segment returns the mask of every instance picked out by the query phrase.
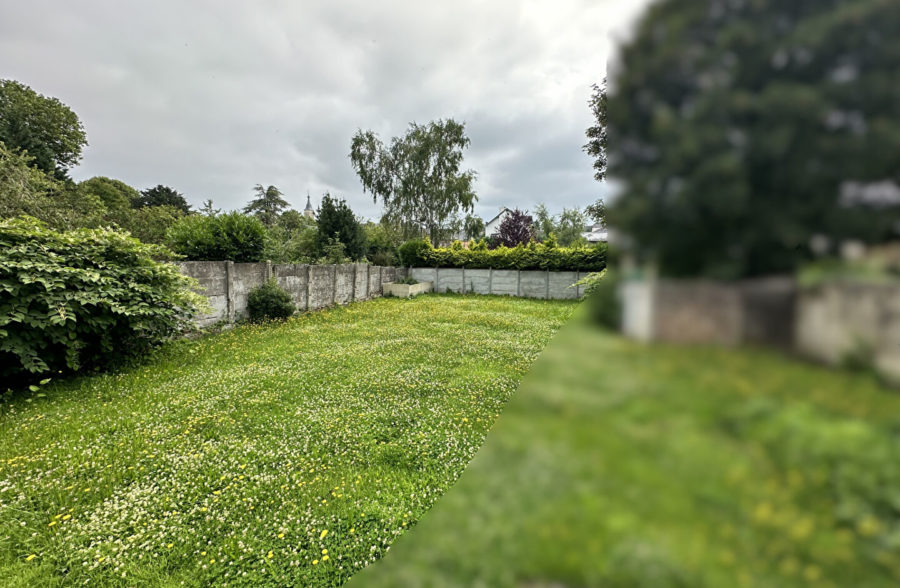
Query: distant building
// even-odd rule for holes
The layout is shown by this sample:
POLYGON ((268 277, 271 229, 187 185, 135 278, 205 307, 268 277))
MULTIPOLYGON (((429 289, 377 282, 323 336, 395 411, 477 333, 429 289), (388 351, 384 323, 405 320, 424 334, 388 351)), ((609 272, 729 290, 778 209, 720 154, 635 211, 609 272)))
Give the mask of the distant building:
POLYGON ((315 213, 313 208, 311 202, 309 194, 307 196, 307 202, 303 212, 304 216, 308 218, 315 219, 315 213))
POLYGON ((500 207, 499 212, 495 217, 485 223, 484 237, 490 237, 499 232, 500 225, 507 216, 513 212, 506 207, 500 207))

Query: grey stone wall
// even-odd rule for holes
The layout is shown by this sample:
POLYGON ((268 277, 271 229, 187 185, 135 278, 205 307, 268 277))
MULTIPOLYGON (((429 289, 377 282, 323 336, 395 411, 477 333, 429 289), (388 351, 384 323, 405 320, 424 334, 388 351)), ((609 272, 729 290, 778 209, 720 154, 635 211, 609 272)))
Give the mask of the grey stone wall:
POLYGON ((900 283, 868 283, 845 281, 836 281, 802 289, 798 296, 796 331, 796 343, 798 352, 807 357, 832 365, 839 365, 851 356, 871 362, 873 368, 895 384, 900 383, 900 283))
POLYGON ((211 314, 196 318, 197 326, 206 327, 219 322, 232 323, 247 316, 247 299, 250 291, 272 277, 290 294, 298 310, 305 311, 321 309, 332 305, 364 300, 382 295, 381 281, 392 281, 405 275, 405 270, 394 268, 384 268, 363 264, 325 265, 251 263, 236 263, 225 261, 181 262, 176 265, 182 273, 198 280, 200 287, 197 291, 206 296, 212 310, 211 314))
POLYGON ((774 277, 734 282, 722 282, 710 280, 690 280, 656 279, 626 282, 620 290, 623 306, 623 331, 626 335, 640 340, 679 343, 717 344, 730 346, 748 343, 788 348, 792 347, 796 292, 796 285, 791 277, 774 277))
POLYGON ((573 286, 582 275, 577 272, 562 272, 443 268, 410 268, 411 275, 419 281, 430 281, 434 283, 436 293, 457 292, 514 296, 536 298, 567 299, 576 299, 583 294, 582 288, 573 286))
POLYGON ((383 295, 382 284, 399 280, 410 274, 417 280, 434 282, 437 292, 460 292, 545 298, 573 299, 580 296, 580 288, 570 287, 581 276, 576 272, 553 272, 443 268, 402 268, 374 266, 363 264, 326 265, 252 263, 236 263, 226 261, 182 262, 177 265, 182 273, 198 280, 200 287, 198 291, 206 296, 212 309, 211 313, 196 320, 201 328, 220 322, 230 323, 247 317, 247 300, 250 291, 271 277, 290 294, 299 311, 313 311, 333 305, 369 299, 383 295))

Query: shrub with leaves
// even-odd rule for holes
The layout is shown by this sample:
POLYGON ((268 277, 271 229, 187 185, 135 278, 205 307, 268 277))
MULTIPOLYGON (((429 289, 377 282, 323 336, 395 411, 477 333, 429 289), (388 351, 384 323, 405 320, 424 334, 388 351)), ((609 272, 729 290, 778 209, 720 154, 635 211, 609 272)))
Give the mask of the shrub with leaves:
POLYGON ((151 347, 189 328, 191 316, 206 308, 205 298, 191 291, 196 282, 180 274, 173 265, 156 261, 171 256, 171 252, 160 246, 144 244, 122 233, 104 229, 83 229, 67 232, 54 231, 36 219, 23 217, 0 221, 0 377, 23 380, 32 375, 105 366, 117 360, 145 352, 151 347))
POLYGON ((251 321, 257 322, 265 320, 278 319, 286 319, 293 315, 296 309, 289 293, 279 286, 274 279, 270 279, 266 283, 251 290, 248 296, 248 310, 251 321))
POLYGON ((266 239, 266 228, 259 219, 236 212, 213 216, 189 215, 181 219, 169 228, 166 239, 169 246, 172 250, 190 260, 212 261, 257 262, 262 260, 266 239))
POLYGON ((501 246, 495 249, 489 249, 482 243, 476 243, 470 249, 458 248, 435 248, 427 241, 410 241, 401 245, 398 251, 403 265, 409 267, 437 267, 483 269, 507 269, 599 272, 606 267, 607 246, 602 243, 596 245, 566 248, 557 246, 554 242, 543 244, 532 242, 527 246, 521 245, 510 247, 501 246))

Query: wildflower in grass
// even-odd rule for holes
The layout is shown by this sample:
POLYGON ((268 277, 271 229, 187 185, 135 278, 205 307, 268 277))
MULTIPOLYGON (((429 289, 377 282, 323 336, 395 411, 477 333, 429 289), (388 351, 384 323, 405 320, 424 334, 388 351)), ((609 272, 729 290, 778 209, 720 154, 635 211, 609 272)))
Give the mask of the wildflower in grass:
POLYGON ((36 554, 31 554, 24 559, 26 560, 24 561, 29 562, 33 560, 37 557, 36 554))

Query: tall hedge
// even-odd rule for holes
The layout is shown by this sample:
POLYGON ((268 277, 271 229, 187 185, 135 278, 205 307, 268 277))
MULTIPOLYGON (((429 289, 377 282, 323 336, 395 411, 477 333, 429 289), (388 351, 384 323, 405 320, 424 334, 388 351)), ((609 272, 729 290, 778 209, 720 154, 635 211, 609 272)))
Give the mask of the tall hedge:
POLYGON ((25 376, 105 366, 118 359, 138 354, 187 328, 194 313, 206 307, 204 299, 190 290, 195 281, 180 274, 173 265, 156 261, 172 254, 163 247, 145 244, 120 232, 103 229, 83 229, 59 233, 30 216, 0 221, 0 377, 11 383, 25 376))
POLYGON ((266 237, 266 228, 258 218, 236 212, 213 216, 189 215, 180 219, 167 230, 166 243, 174 251, 189 260, 206 261, 216 261, 229 260, 237 262, 257 262, 263 259, 266 237))
POLYGON ((459 247, 441 248, 434 248, 428 240, 417 240, 404 243, 398 250, 402 265, 409 267, 436 267, 482 269, 505 269, 596 272, 603 270, 606 266, 607 247, 602 243, 592 246, 566 248, 532 242, 527 245, 489 249, 477 245, 469 249, 459 247))

